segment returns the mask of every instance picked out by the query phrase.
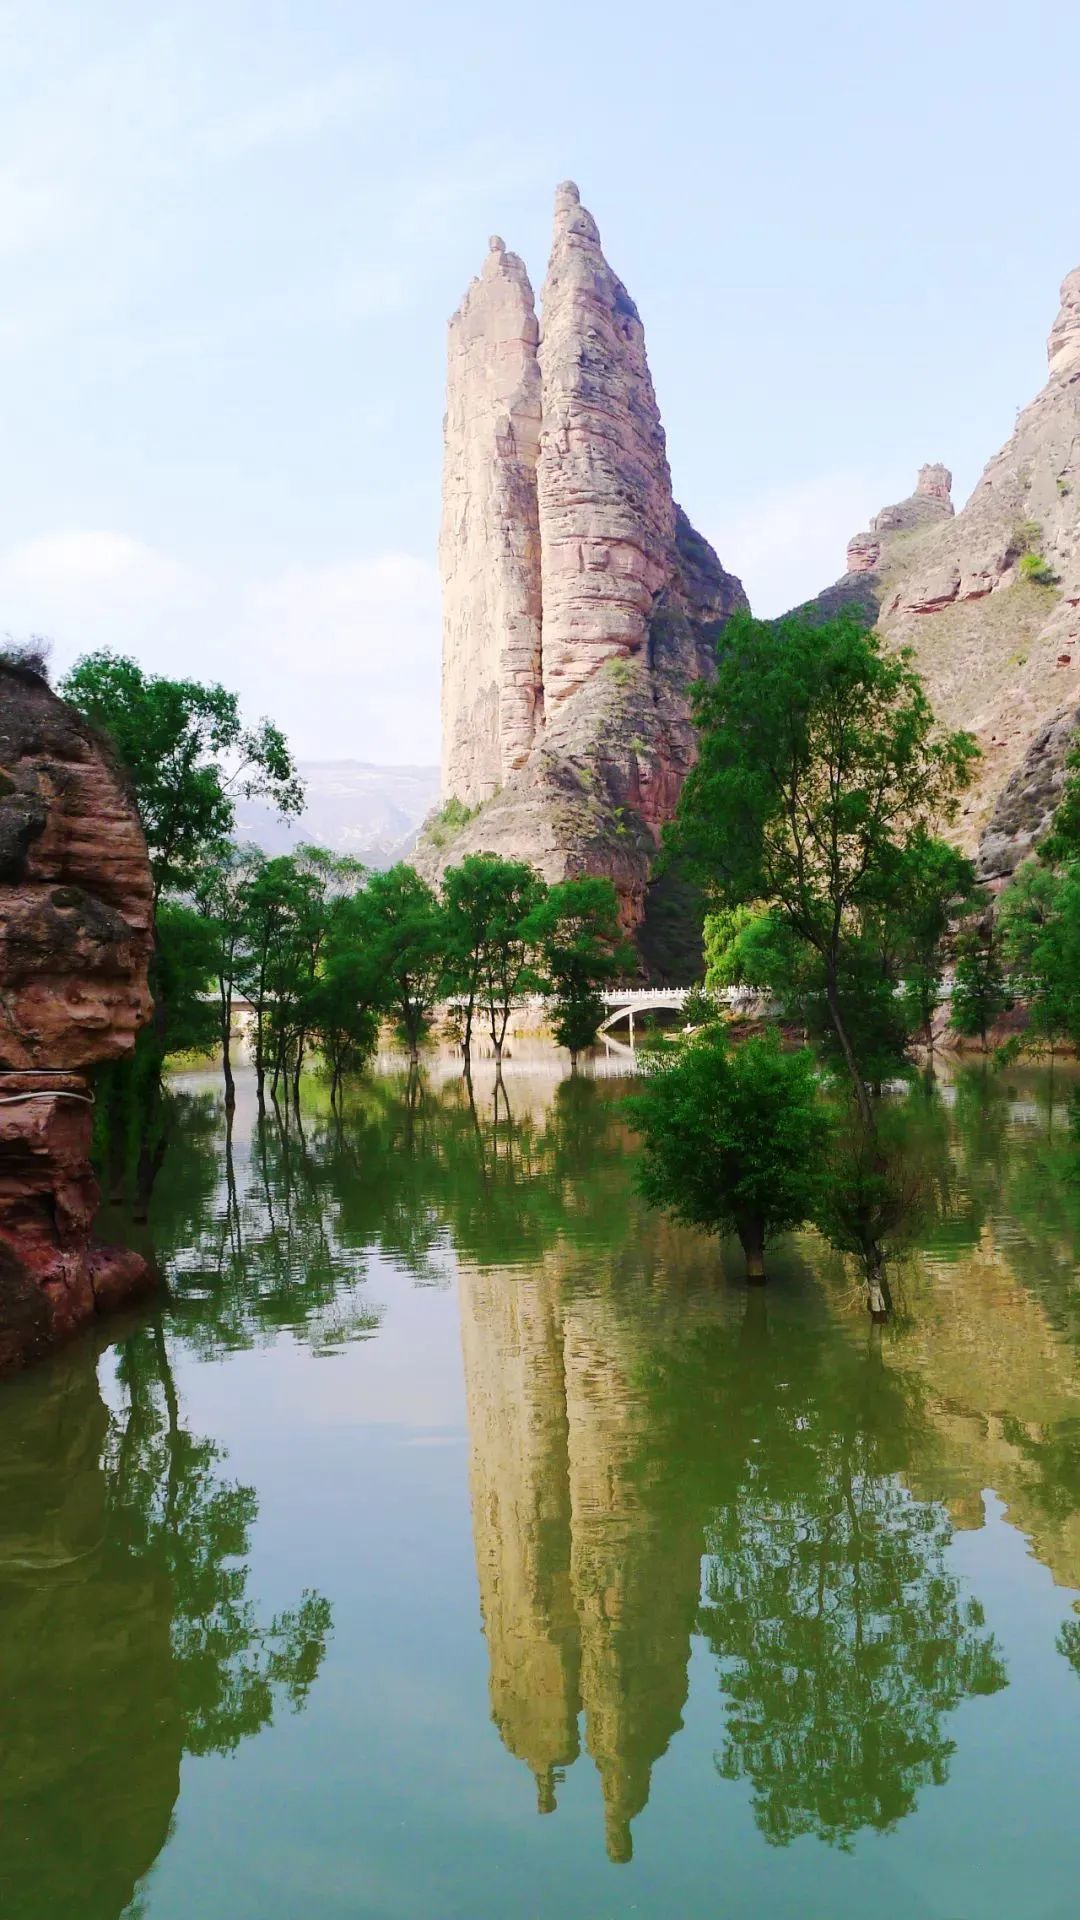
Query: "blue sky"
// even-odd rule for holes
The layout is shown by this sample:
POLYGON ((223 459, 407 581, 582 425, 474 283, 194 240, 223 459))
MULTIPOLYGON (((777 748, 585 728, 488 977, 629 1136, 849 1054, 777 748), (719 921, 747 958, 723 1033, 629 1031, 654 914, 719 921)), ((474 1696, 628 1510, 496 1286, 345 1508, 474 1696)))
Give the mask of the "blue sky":
POLYGON ((111 644, 160 669, 221 678, 285 726, 302 756, 426 762, 437 757, 438 597, 435 570, 445 323, 497 230, 543 280, 554 183, 573 177, 642 313, 679 498, 766 614, 810 593, 841 571, 845 541, 881 503, 907 493, 923 460, 948 461, 961 499, 1045 376, 1044 344, 1062 275, 1080 261, 1076 120, 1080 11, 1050 4, 771 5, 493 4, 368 6, 323 0, 0 1, 0 419, 0 632, 51 634, 59 669, 85 647, 111 644))

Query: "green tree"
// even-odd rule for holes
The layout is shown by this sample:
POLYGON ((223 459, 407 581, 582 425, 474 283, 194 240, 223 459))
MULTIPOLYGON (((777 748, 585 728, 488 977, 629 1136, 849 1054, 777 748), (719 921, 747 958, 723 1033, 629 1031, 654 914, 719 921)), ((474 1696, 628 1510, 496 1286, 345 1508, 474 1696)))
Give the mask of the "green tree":
POLYGON ((997 904, 997 932, 999 949, 1010 991, 1028 1007, 1029 1017, 1028 1037, 1052 1051, 1062 1042, 1080 1043, 1080 863, 1072 862, 1057 871, 1037 860, 1024 862, 997 904))
POLYGON ((551 997, 552 1028, 558 1043, 569 1050, 574 1068, 579 1054, 594 1043, 605 1013, 600 990, 633 965, 633 960, 621 933, 616 892, 610 879, 586 876, 553 885, 528 918, 527 937, 537 951, 540 989, 551 997))
POLYGON ((221 1054, 227 1111, 235 1107, 235 1086, 231 1058, 231 1038, 234 997, 244 971, 245 942, 248 932, 251 887, 265 863, 265 856, 256 848, 239 849, 231 842, 202 861, 195 889, 196 903, 214 932, 213 976, 217 987, 217 1030, 221 1054))
POLYGON ((194 886, 208 850, 222 847, 233 831, 237 798, 268 798, 284 815, 300 813, 304 792, 282 732, 268 720, 245 728, 236 695, 220 686, 144 673, 135 661, 102 650, 81 658, 61 685, 61 693, 110 739, 131 779, 150 854, 156 896, 168 889, 187 891, 194 886))
POLYGON ((886 919, 893 941, 908 1029, 933 1049, 933 1018, 942 1000, 946 937, 952 920, 971 902, 975 886, 974 864, 942 839, 920 829, 913 834, 897 863, 886 905, 886 919))
POLYGON ((308 998, 309 1027, 330 1075, 331 1103, 337 1102, 345 1073, 358 1071, 370 1061, 376 1049, 379 1030, 379 1009, 383 1001, 383 988, 368 950, 357 944, 351 898, 343 895, 330 903, 320 970, 308 998))
POLYGON ((548 891, 541 879, 527 863, 507 860, 494 854, 468 855, 460 865, 447 870, 443 885, 449 957, 455 985, 466 1001, 464 1044, 468 1059, 475 1011, 479 1009, 487 1020, 496 1060, 500 1062, 512 1006, 522 994, 537 990, 541 981, 534 965, 534 945, 530 920, 548 891))
POLYGON ((298 1099, 300 1078, 318 1001, 325 1013, 328 1002, 321 990, 325 947, 336 905, 357 892, 365 878, 365 867, 355 858, 310 845, 302 845, 292 857, 295 879, 295 908, 290 938, 282 950, 282 976, 277 986, 274 1021, 278 1056, 283 1071, 287 1066, 292 1075, 294 1100, 298 1099))
POLYGON ((951 1027, 962 1036, 980 1039, 983 1051, 987 1051, 989 1030, 1009 1003, 999 949, 992 917, 987 914, 982 921, 965 929, 957 939, 950 1017, 951 1027))
POLYGON ((428 1027, 433 1009, 447 978, 449 941, 446 914, 432 888, 408 865, 401 862, 386 872, 374 874, 352 904, 351 927, 356 943, 368 953, 375 977, 383 983, 384 1004, 393 1012, 413 1063, 418 1062, 420 1045, 428 1027))
POLYGON ((305 906, 305 885, 291 856, 277 856, 258 865, 245 889, 243 900, 244 926, 239 983, 254 1011, 254 1060, 258 1099, 263 1103, 266 1077, 271 1065, 281 1072, 279 1044, 281 1020, 286 1017, 286 1008, 278 1010, 278 993, 291 994, 295 954, 296 931, 305 906))
POLYGON ((841 1002, 845 963, 852 945, 864 938, 863 911, 874 904, 883 874, 889 874, 914 839, 953 815, 977 750, 970 735, 939 733, 919 678, 904 655, 892 654, 849 613, 818 626, 797 614, 772 625, 738 614, 725 629, 716 680, 698 688, 694 701, 701 753, 683 788, 674 839, 718 907, 759 902, 772 909, 820 964, 824 1000, 865 1127, 873 1126, 869 1095, 841 1002))
POLYGON ((874 1129, 867 1131, 856 1111, 841 1100, 834 1110, 832 1124, 824 1138, 825 1151, 814 1221, 833 1248, 855 1257, 865 1278, 867 1306, 874 1320, 885 1319, 893 1307, 887 1264, 925 1232, 938 1211, 938 1196, 933 1175, 919 1149, 924 1134, 922 1108, 888 1102, 874 1129))
POLYGON ((768 1240, 802 1223, 814 1210, 825 1127, 812 1056, 806 1049, 785 1053, 774 1030, 733 1047, 719 1027, 711 1026, 679 1049, 653 1056, 644 1091, 628 1103, 645 1143, 637 1182, 647 1201, 682 1220, 719 1234, 737 1233, 752 1283, 765 1280, 764 1251, 768 1240))

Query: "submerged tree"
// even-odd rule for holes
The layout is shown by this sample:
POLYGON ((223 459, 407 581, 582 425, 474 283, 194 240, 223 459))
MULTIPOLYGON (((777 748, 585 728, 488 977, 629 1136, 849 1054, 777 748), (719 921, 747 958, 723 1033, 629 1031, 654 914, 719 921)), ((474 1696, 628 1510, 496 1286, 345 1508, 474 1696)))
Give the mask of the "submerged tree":
POLYGON ((840 1100, 836 1106, 832 1126, 823 1143, 825 1149, 814 1221, 830 1244, 841 1252, 855 1257, 866 1282, 868 1309, 875 1320, 885 1319, 893 1304, 887 1264, 915 1241, 937 1214, 939 1196, 932 1176, 919 1150, 925 1134, 923 1107, 887 1102, 873 1131, 867 1132, 852 1107, 840 1100))
POLYGON ((716 679, 699 687, 694 701, 701 753, 683 788, 674 838, 717 906, 759 903, 773 911, 820 964, 822 995, 865 1127, 873 1125, 868 1091, 841 997, 845 972, 851 973, 852 948, 865 938, 864 912, 880 903, 882 889, 915 841, 952 816, 978 750, 969 734, 940 734, 918 676, 905 656, 891 653, 849 613, 817 626, 799 614, 768 624, 740 613, 725 627, 716 679))
POLYGON ((500 1060, 514 1000, 538 989, 541 983, 534 962, 535 942, 529 921, 547 894, 544 883, 529 864, 482 853, 471 855, 447 871, 443 885, 450 982, 465 1000, 464 1052, 469 1056, 474 1017, 479 1010, 487 1021, 496 1060, 500 1060))
POLYGON ((447 930, 444 910, 430 886, 408 864, 400 863, 384 873, 375 873, 350 905, 347 923, 352 938, 366 952, 374 976, 383 983, 384 1003, 394 1014, 414 1065, 418 1061, 420 1045, 447 977, 447 930))
POLYGON ((645 1199, 688 1223, 720 1234, 737 1233, 744 1252, 749 1280, 765 1281, 764 1251, 768 1240, 801 1224, 814 1210, 826 1128, 812 1056, 807 1049, 784 1053, 775 1031, 732 1047, 720 1028, 712 1024, 678 1051, 654 1056, 644 1091, 629 1103, 631 1113, 645 1140, 638 1182, 645 1199))
POLYGON ((539 975, 544 991, 550 996, 552 1027, 557 1042, 569 1050, 574 1068, 580 1053, 594 1044, 605 1014, 601 991, 632 964, 619 923, 618 900, 613 883, 605 878, 580 877, 554 885, 529 917, 527 938, 535 944, 539 958, 539 975))
POLYGON ((954 1030, 964 1037, 979 1037, 984 1053, 987 1049, 991 1027, 1008 1005, 1008 995, 993 917, 988 914, 979 922, 965 929, 957 939, 950 1023, 954 1030))

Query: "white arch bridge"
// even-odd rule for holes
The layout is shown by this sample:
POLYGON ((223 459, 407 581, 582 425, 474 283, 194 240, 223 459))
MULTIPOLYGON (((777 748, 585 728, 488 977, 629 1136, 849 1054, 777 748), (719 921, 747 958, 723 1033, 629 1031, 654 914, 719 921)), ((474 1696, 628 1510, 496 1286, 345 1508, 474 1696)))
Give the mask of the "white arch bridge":
MULTIPOLYGON (((681 1012, 692 990, 699 994, 703 989, 671 988, 614 987, 601 994, 607 1013, 599 1031, 604 1034, 609 1033, 624 1020, 628 1023, 630 1039, 633 1043, 636 1016, 663 1011, 681 1012)), ((761 997, 754 991, 743 988, 729 988, 712 995, 718 1005, 732 1012, 748 1011, 759 1006, 761 997)))

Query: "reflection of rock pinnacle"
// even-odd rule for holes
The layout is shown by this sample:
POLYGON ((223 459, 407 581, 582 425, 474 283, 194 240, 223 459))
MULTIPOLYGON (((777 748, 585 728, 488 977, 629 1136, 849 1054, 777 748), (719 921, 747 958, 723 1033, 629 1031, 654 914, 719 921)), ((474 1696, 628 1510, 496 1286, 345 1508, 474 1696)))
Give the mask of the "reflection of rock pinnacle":
POLYGON ((616 1811, 608 1808, 605 1818, 605 1841, 608 1858, 615 1864, 624 1864, 630 1862, 633 1854, 633 1844, 629 1821, 616 1811))
POLYGON ((555 1778, 553 1769, 549 1767, 536 1773, 537 1797, 537 1810, 541 1815, 551 1813, 556 1810, 555 1778))

